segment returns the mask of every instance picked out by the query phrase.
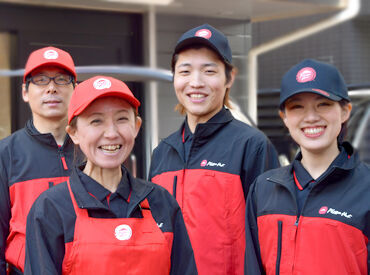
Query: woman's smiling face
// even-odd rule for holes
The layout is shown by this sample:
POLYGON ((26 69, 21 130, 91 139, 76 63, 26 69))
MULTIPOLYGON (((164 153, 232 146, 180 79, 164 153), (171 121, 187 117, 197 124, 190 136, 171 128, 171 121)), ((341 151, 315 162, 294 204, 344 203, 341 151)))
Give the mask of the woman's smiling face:
POLYGON ((139 131, 141 124, 141 119, 135 115, 133 107, 123 99, 111 97, 105 97, 96 100, 87 107, 77 118, 76 128, 70 127, 68 131, 74 143, 78 145, 91 165, 109 169, 117 168, 123 163, 132 151, 136 137, 139 131))
POLYGON ((342 125, 349 117, 352 105, 347 103, 345 106, 341 106, 338 102, 330 100, 322 96, 312 93, 298 93, 285 101, 284 108, 284 112, 280 111, 280 115, 294 140, 300 146, 302 151, 308 151, 314 153, 324 152, 338 146, 337 143, 337 138, 341 130, 342 125))

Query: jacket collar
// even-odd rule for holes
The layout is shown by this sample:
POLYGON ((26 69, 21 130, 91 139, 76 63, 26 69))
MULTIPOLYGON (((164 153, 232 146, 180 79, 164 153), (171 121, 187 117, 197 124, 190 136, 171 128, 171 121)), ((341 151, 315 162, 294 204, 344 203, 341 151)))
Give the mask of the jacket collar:
MULTIPOLYGON (((358 154, 354 150, 349 142, 344 142, 339 146, 340 150, 344 150, 348 155, 348 160, 343 162, 338 163, 338 165, 335 164, 330 166, 328 169, 330 169, 327 174, 326 178, 334 179, 331 177, 338 178, 342 177, 358 165, 360 161, 358 154)), ((293 163, 287 166, 280 169, 278 174, 277 172, 272 176, 267 179, 281 184, 289 188, 292 186, 293 180, 293 169, 294 171, 293 163)), ((300 160, 302 157, 301 153, 299 152, 294 160, 300 160)), ((335 183, 335 179, 329 182, 335 183)), ((326 182, 328 180, 322 180, 326 182)))
MULTIPOLYGON (((234 119, 231 113, 228 109, 222 108, 218 113, 205 123, 198 124, 196 127, 193 138, 193 142, 195 141, 199 146, 207 142, 212 135, 213 135, 221 128, 226 124, 230 122, 234 119)), ((163 141, 176 149, 180 153, 180 157, 184 155, 183 148, 183 133, 185 125, 185 120, 180 128, 180 129, 165 139, 163 141)))
MULTIPOLYGON (((87 192, 82 183, 78 175, 78 167, 74 167, 70 179, 71 189, 72 191, 78 206, 83 209, 90 209, 90 210, 103 208, 101 202, 96 199, 87 192)), ((126 171, 122 174, 126 173, 129 183, 132 189, 131 193, 129 206, 128 211, 128 217, 140 202, 146 198, 151 191, 154 188, 145 181, 133 178, 131 174, 127 170, 123 165, 122 169, 126 171)))
MULTIPOLYGON (((31 120, 28 120, 25 126, 26 133, 37 140, 39 142, 43 143, 43 145, 54 147, 58 146, 53 135, 50 133, 41 134, 35 127, 33 121, 33 119, 29 119, 31 120)), ((69 144, 74 144, 67 133, 62 147, 64 147, 68 145, 69 144)))

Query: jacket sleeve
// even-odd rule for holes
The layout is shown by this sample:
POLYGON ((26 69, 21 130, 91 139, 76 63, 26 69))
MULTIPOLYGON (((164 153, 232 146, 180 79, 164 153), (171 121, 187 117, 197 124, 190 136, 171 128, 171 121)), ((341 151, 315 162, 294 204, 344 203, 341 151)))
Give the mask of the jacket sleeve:
POLYGON ((63 226, 60 216, 56 210, 55 205, 47 199, 44 192, 34 203, 27 217, 26 238, 26 252, 25 269, 24 274, 29 275, 33 274, 37 275, 44 274, 50 275, 57 274, 62 274, 62 265, 65 252, 65 248, 63 226))
POLYGON ((256 182, 254 182, 248 195, 246 203, 246 221, 245 228, 246 240, 245 263, 245 268, 244 275, 254 275, 265 274, 262 264, 258 235, 257 216, 255 200, 255 190, 256 182))
POLYGON ((244 152, 244 157, 241 178, 245 198, 247 197, 248 191, 250 186, 259 175, 268 170, 280 167, 278 156, 277 152, 272 144, 264 134, 260 133, 252 139, 253 140, 248 141, 244 152))
POLYGON ((11 211, 9 191, 8 181, 4 179, 6 178, 3 164, 1 162, 0 165, 0 220, 0 236, 1 234, 0 241, 0 274, 6 274, 6 267, 5 252, 7 240, 9 233, 9 224, 11 216, 11 211))
POLYGON ((148 177, 148 181, 152 181, 152 179, 155 175, 156 177, 155 171, 157 164, 159 160, 159 158, 158 160, 159 154, 156 152, 158 151, 158 147, 153 150, 153 151, 150 163, 150 165, 148 177))
POLYGON ((198 274, 195 262, 193 250, 190 241, 185 225, 180 207, 176 204, 176 210, 174 214, 173 236, 173 244, 171 254, 171 270, 170 274, 173 275, 179 274, 186 275, 194 275, 198 274))

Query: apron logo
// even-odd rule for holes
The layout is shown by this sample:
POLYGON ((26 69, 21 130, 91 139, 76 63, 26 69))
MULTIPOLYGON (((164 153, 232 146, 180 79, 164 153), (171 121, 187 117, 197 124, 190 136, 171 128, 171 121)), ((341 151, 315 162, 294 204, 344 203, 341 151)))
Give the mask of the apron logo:
POLYGON ((43 55, 45 59, 57 59, 58 57, 58 53, 54 50, 49 50, 45 51, 43 55))
POLYGON ((120 225, 115 228, 115 237, 119 240, 129 240, 131 238, 132 234, 132 230, 130 226, 125 224, 121 225, 120 225))

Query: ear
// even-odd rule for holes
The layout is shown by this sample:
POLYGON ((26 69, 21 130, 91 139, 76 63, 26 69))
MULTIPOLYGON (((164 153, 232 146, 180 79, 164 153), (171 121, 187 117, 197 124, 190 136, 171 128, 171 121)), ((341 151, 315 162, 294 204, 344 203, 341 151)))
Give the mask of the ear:
POLYGON ((79 144, 79 140, 77 132, 77 129, 74 127, 72 127, 69 125, 66 126, 66 131, 72 140, 74 144, 78 145, 79 144))
POLYGON ((347 105, 340 107, 342 108, 342 112, 341 121, 343 123, 349 119, 351 112, 352 108, 352 104, 350 103, 346 104, 347 105))
POLYGON ((231 88, 232 84, 233 85, 236 75, 236 70, 237 69, 233 68, 230 74, 230 79, 226 84, 226 88, 231 88))
POLYGON ((28 90, 26 88, 26 84, 22 84, 22 97, 24 101, 25 102, 29 102, 28 94, 28 90))
POLYGON ((135 138, 136 138, 139 132, 140 128, 142 124, 142 120, 141 117, 137 116, 135 120, 135 138))
POLYGON ((284 112, 281 110, 279 110, 279 115, 280 117, 283 121, 286 127, 286 116, 285 112, 284 112))

